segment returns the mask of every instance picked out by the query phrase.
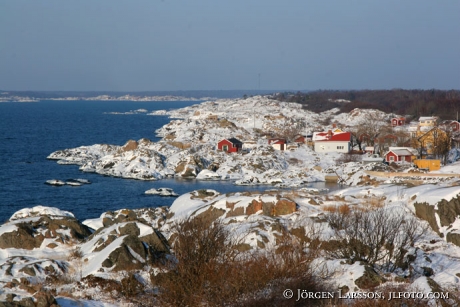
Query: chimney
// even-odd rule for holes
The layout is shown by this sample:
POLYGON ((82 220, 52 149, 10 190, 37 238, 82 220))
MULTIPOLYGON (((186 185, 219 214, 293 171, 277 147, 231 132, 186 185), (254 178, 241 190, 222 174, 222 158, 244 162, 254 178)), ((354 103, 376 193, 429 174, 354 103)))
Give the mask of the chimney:
POLYGON ((334 128, 334 130, 337 126, 334 122, 332 125, 332 128, 334 128))
POLYGON ((332 136, 332 131, 330 130, 328 130, 327 138, 330 139, 332 136))

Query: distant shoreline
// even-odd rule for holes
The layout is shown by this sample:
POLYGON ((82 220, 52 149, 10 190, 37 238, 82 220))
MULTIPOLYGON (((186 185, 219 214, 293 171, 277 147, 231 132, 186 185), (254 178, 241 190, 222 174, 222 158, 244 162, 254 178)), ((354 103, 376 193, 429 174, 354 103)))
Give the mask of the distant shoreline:
POLYGON ((137 92, 129 91, 122 92, 108 91, 14 91, 0 90, 0 102, 36 102, 45 100, 66 101, 143 101, 147 102, 164 101, 202 101, 215 100, 223 98, 227 99, 232 98, 240 98, 249 96, 264 95, 269 95, 274 93, 274 91, 264 90, 213 90, 169 91, 141 91, 137 92))
POLYGON ((122 101, 145 102, 150 102, 173 101, 199 101, 214 100, 219 99, 214 97, 204 97, 200 98, 177 96, 133 96, 129 95, 119 96, 120 97, 105 95, 90 97, 70 97, 48 98, 40 98, 24 96, 12 96, 0 97, 0 102, 38 102, 47 100, 50 101, 122 101))

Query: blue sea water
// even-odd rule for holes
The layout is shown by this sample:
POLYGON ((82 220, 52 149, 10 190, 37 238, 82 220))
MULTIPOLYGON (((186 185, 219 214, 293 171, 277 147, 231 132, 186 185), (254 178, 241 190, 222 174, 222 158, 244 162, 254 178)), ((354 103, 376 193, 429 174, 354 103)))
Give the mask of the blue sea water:
POLYGON ((127 208, 170 206, 175 199, 143 194, 149 188, 169 187, 181 194, 197 189, 208 188, 214 189, 222 193, 237 191, 266 189, 268 187, 235 186, 230 181, 206 181, 171 179, 156 181, 144 181, 107 177, 92 173, 80 172, 77 165, 59 165, 55 161, 45 159, 52 152, 62 149, 103 143, 107 144, 124 145, 128 139, 138 140, 142 138, 158 141, 154 131, 170 121, 167 116, 148 116, 144 114, 123 115, 105 114, 105 112, 125 112, 142 108, 149 111, 184 107, 198 103, 194 101, 143 102, 121 101, 41 101, 34 103, 0 103, 0 223, 5 221, 18 210, 39 205, 54 207, 72 212, 79 220, 98 217, 105 211, 127 208), (75 178, 89 179, 92 184, 75 187, 66 185, 61 187, 45 185, 46 180, 55 179, 66 180, 75 178))

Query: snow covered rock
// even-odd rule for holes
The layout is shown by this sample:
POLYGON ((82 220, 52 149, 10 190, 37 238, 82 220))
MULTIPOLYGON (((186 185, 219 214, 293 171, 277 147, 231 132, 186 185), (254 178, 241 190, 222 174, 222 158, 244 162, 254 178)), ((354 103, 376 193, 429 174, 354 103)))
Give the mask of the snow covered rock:
POLYGON ((150 225, 155 228, 159 228, 165 222, 168 211, 168 207, 157 207, 155 208, 129 209, 122 209, 114 211, 109 211, 101 214, 99 218, 82 221, 84 222, 82 223, 95 230, 98 230, 99 228, 108 227, 118 223, 133 222, 138 222, 150 225))
POLYGON ((98 272, 114 272, 123 270, 140 269, 156 260, 158 254, 164 253, 169 251, 169 246, 162 234, 150 226, 139 222, 127 222, 114 224, 108 227, 100 228, 80 247, 83 255, 87 260, 87 264, 83 271, 83 277, 92 274, 97 276, 98 272))
POLYGON ((9 248, 26 249, 30 250, 36 248, 54 248, 59 245, 66 244, 74 244, 80 242, 86 238, 91 234, 89 228, 81 223, 73 217, 67 216, 50 216, 46 215, 31 217, 18 218, 18 216, 23 216, 24 213, 14 214, 9 222, 0 226, 0 248, 9 248))
POLYGON ((170 213, 173 213, 175 218, 200 216, 202 214, 206 215, 206 212, 217 211, 221 213, 217 217, 225 218, 230 216, 259 214, 273 217, 288 214, 295 212, 297 207, 296 203, 277 194, 267 193, 263 194, 246 192, 247 193, 230 193, 222 195, 213 190, 198 190, 181 196, 170 206, 170 213))
POLYGON ((26 218, 30 217, 45 216, 65 217, 69 217, 74 218, 74 216, 71 212, 58 209, 58 208, 53 207, 39 206, 34 206, 36 207, 22 209, 16 212, 11 216, 10 221, 26 218))
POLYGON ((66 184, 67 183, 61 180, 53 179, 51 180, 47 180, 45 183, 49 185, 60 186, 62 186, 66 184))
POLYGON ((220 175, 213 171, 207 169, 203 169, 196 177, 196 179, 201 180, 221 180, 226 178, 225 174, 224 176, 220 175))
POLYGON ((145 194, 153 195, 166 196, 166 197, 169 196, 177 197, 179 195, 170 188, 159 188, 157 189, 153 188, 146 191, 145 190, 145 194))

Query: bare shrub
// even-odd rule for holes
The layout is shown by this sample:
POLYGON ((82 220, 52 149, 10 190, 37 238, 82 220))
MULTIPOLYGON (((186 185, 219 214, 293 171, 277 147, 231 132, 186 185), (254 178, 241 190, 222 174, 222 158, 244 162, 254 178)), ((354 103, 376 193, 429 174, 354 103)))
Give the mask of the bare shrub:
POLYGON ((69 254, 68 259, 70 260, 77 259, 81 259, 84 255, 80 248, 79 247, 75 247, 77 248, 72 249, 69 254))
POLYGON ((121 293, 124 297, 129 298, 134 298, 143 292, 144 287, 141 282, 137 279, 135 273, 131 271, 125 273, 123 278, 121 280, 121 293))
POLYGON ((344 163, 355 162, 361 162, 362 156, 361 154, 343 153, 336 161, 336 165, 340 165, 344 163))
MULTIPOLYGON (((219 222, 210 223, 199 218, 194 218, 175 225, 174 229, 176 234, 173 244, 175 258, 170 261, 162 273, 152 277, 152 283, 159 288, 158 301, 163 306, 285 306, 295 306, 295 300, 285 300, 282 295, 285 289, 308 289, 312 291, 320 291, 325 289, 319 286, 310 268, 311 254, 306 252, 305 245, 296 240, 288 233, 278 235, 276 249, 256 252, 244 253, 238 250, 240 244, 239 240, 234 240, 224 225, 219 222)), ((312 301, 310 305, 319 303, 312 301)))
POLYGON ((71 267, 69 271, 70 275, 74 275, 72 273, 76 274, 75 275, 74 279, 79 282, 82 278, 83 270, 83 265, 84 259, 83 261, 84 254, 82 250, 78 247, 75 247, 75 248, 71 250, 68 256, 68 260, 73 262, 73 267, 71 267))
POLYGON ((327 251, 330 256, 338 259, 343 258, 349 259, 349 262, 362 261, 374 266, 378 264, 386 270, 393 271, 397 268, 407 268, 408 263, 405 257, 410 247, 413 247, 416 240, 425 233, 426 227, 413 216, 408 213, 402 214, 393 210, 382 208, 366 211, 353 211, 348 214, 341 214, 338 212, 329 213, 326 218, 329 224, 334 230, 335 237, 337 241, 333 248, 327 251))

